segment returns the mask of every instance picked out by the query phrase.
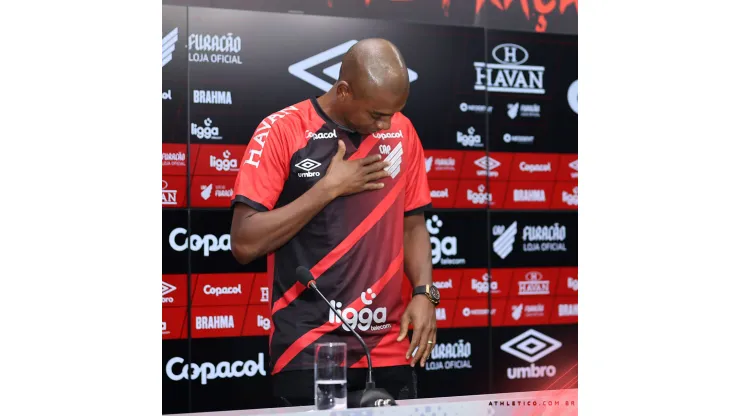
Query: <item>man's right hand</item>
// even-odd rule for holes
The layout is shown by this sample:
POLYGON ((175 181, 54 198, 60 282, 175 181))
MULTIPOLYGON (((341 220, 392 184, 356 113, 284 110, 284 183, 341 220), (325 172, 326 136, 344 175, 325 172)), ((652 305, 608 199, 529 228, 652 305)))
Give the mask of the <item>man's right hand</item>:
POLYGON ((389 165, 386 161, 381 161, 382 155, 373 155, 361 159, 349 161, 344 160, 344 156, 346 152, 346 146, 342 140, 339 140, 337 153, 333 158, 327 170, 326 175, 322 180, 334 197, 353 194, 364 191, 383 189, 384 183, 376 182, 390 175, 383 169, 389 165))

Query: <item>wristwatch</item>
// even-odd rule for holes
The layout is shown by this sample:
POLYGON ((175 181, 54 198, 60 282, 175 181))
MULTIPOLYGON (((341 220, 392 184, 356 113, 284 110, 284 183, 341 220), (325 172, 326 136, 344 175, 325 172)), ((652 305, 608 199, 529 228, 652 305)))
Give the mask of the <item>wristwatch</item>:
POLYGON ((438 289, 433 285, 421 285, 423 286, 418 286, 414 288, 413 292, 413 296, 420 295, 425 295, 430 301, 433 305, 437 306, 440 301, 440 294, 438 289))

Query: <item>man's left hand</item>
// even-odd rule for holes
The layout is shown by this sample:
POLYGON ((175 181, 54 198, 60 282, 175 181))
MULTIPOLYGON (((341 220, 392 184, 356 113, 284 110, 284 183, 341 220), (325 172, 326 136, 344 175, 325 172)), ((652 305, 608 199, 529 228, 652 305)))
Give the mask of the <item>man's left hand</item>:
POLYGON ((404 313, 401 319, 401 330, 397 341, 401 341, 407 336, 409 324, 413 324, 413 335, 409 349, 406 354, 406 359, 411 358, 411 368, 420 360, 421 367, 425 366, 426 361, 431 353, 436 342, 436 317, 434 305, 424 295, 415 295, 412 299, 404 313), (418 346, 418 351, 412 357, 412 353, 418 346))

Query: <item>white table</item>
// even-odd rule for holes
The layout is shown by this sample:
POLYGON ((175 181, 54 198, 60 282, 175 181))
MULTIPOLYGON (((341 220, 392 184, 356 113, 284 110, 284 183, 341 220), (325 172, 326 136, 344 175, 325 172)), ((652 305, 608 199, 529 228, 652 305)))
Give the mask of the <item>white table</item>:
POLYGON ((391 407, 347 409, 339 411, 333 410, 315 411, 312 406, 258 409, 182 414, 182 416, 246 416, 269 415, 294 416, 438 416, 514 416, 545 415, 561 416, 568 415, 577 415, 577 388, 567 390, 509 393, 449 397, 405 400, 398 400, 398 406, 391 407))

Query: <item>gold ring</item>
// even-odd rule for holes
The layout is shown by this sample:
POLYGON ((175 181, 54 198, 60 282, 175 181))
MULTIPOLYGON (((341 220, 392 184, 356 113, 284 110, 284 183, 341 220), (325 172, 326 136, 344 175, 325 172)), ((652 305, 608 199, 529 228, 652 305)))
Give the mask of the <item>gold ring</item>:
POLYGON ((432 344, 435 342, 432 341, 428 341, 428 344, 432 344))

